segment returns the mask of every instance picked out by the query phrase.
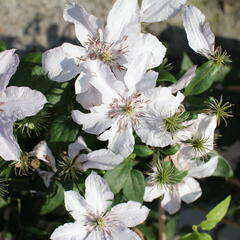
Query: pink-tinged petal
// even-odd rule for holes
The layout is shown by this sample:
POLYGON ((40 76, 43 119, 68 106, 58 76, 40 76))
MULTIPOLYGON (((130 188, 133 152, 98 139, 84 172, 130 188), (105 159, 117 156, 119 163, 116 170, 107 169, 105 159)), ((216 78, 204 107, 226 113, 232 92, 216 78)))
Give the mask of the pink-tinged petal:
POLYGON ((107 129, 112 125, 113 121, 112 119, 108 117, 108 107, 104 105, 102 105, 95 107, 91 108, 91 113, 87 113, 87 114, 81 112, 77 110, 72 111, 72 119, 78 124, 83 126, 83 130, 89 133, 98 135, 105 131, 107 129))
POLYGON ((163 195, 165 191, 158 186, 157 184, 153 184, 146 182, 145 190, 144 195, 144 201, 148 202, 152 202, 153 200, 158 198, 163 195))
POLYGON ((77 157, 82 150, 86 150, 88 152, 92 151, 88 148, 86 143, 82 136, 79 136, 76 141, 68 146, 68 154, 69 158, 73 160, 73 159, 77 157))
POLYGON ((53 171, 57 171, 55 159, 50 148, 48 146, 46 142, 47 141, 42 141, 36 145, 33 150, 33 151, 28 154, 31 156, 33 156, 40 160, 44 161, 45 163, 51 167, 53 171))
POLYGON ((0 151, 0 155, 3 159, 7 161, 14 160, 20 160, 20 148, 13 134, 13 128, 12 123, 6 122, 8 123, 0 121, 0 144, 1 146, 0 151))
POLYGON ((191 160, 190 163, 190 168, 188 174, 190 176, 195 178, 199 178, 199 179, 211 176, 215 171, 217 167, 218 163, 218 158, 219 157, 215 156, 210 159, 210 160, 205 163, 204 161, 198 160, 191 160))
POLYGON ((75 220, 83 220, 86 216, 87 212, 90 210, 88 204, 84 198, 77 192, 73 191, 66 191, 65 193, 64 191, 65 202, 65 206, 66 210, 70 213, 75 220))
POLYGON ((34 90, 31 89, 27 87, 18 87, 13 86, 6 88, 6 90, 0 94, 0 101, 1 117, 3 120, 13 122, 17 120, 20 120, 26 117, 32 116, 38 113, 44 106, 47 102, 46 98, 45 97, 41 92, 34 90))
POLYGON ((51 181, 52 177, 54 176, 54 172, 42 170, 40 169, 36 169, 37 172, 42 179, 46 188, 49 188, 51 181))
POLYGON ((9 81, 12 76, 16 71, 19 63, 19 58, 17 54, 14 54, 16 50, 14 49, 10 49, 12 50, 6 50, 0 53, 0 92, 4 91, 9 82, 9 81))
POLYGON ((107 20, 106 33, 106 38, 105 40, 110 43, 116 42, 125 38, 127 38, 127 41, 131 40, 129 39, 134 39, 139 34, 141 30, 140 19, 140 12, 137 0, 116 0, 116 1, 111 10, 109 13, 107 20))
POLYGON ((89 39, 89 38, 93 38, 97 36, 99 28, 101 30, 103 26, 101 21, 97 18, 94 16, 90 14, 83 8, 76 4, 67 4, 64 10, 64 12, 63 16, 65 21, 73 23, 75 27, 76 36, 82 45, 85 46, 89 39))
POLYGON ((105 180, 98 175, 94 172, 92 172, 87 178, 85 182, 86 189, 85 194, 85 198, 87 202, 91 207, 93 210, 95 214, 102 214, 111 206, 114 196, 105 180))
POLYGON ((54 231, 50 237, 51 240, 84 240, 86 236, 87 232, 86 228, 83 226, 81 222, 76 222, 72 223, 67 223, 61 226, 60 226, 56 229, 54 231))
POLYGON ((133 135, 133 131, 131 122, 128 122, 126 126, 122 127, 123 128, 119 127, 118 121, 115 121, 109 130, 105 131, 102 135, 99 136, 99 140, 103 141, 107 141, 108 139, 108 148, 113 152, 120 155, 124 158, 128 157, 133 151, 135 140, 133 135))
POLYGON ((195 201, 202 195, 202 191, 200 185, 195 179, 190 177, 187 177, 183 179, 182 183, 178 184, 178 191, 181 199, 186 203, 191 203, 195 201))
POLYGON ((64 43, 62 46, 52 49, 49 50, 43 53, 42 60, 43 69, 48 73, 48 77, 53 80, 59 82, 63 82, 68 81, 72 79, 78 74, 79 74, 81 70, 81 66, 83 62, 80 58, 86 56, 86 52, 84 48, 68 43, 64 43))
POLYGON ((186 0, 143 0, 141 8, 141 21, 150 23, 163 21, 175 17, 179 12, 183 6, 186 2, 186 0))
POLYGON ((190 68, 183 76, 183 77, 178 80, 178 82, 170 86, 170 89, 171 87, 173 93, 174 93, 183 89, 187 87, 195 76, 195 71, 196 73, 197 66, 194 66, 190 68))
POLYGON ((184 11, 183 18, 183 22, 185 30, 186 31, 189 45, 194 51, 203 55, 208 58, 210 58, 211 54, 213 54, 215 46, 215 36, 213 32, 211 30, 210 26, 208 22, 206 22, 205 17, 201 11, 195 7, 191 6, 187 6, 184 11))
POLYGON ((133 41, 128 53, 126 57, 129 63, 130 63, 135 59, 139 60, 140 58, 141 60, 144 55, 146 55, 148 59, 147 64, 147 69, 153 68, 158 66, 161 64, 166 53, 166 47, 164 47, 162 43, 158 40, 159 39, 151 34, 143 34, 143 33, 138 36, 138 38, 133 41))
POLYGON ((113 216, 116 220, 122 223, 126 226, 129 227, 133 227, 138 225, 144 222, 146 219, 148 215, 150 210, 149 209, 138 202, 133 201, 129 201, 126 203, 122 203, 117 205, 112 208, 109 214, 109 216, 113 216))
POLYGON ((170 214, 175 214, 176 212, 180 210, 181 204, 181 200, 178 192, 176 188, 174 188, 170 190, 165 192, 163 199, 161 202, 161 206, 170 214))
POLYGON ((123 160, 123 159, 124 158, 119 155, 114 154, 113 152, 107 149, 100 149, 87 154, 87 161, 82 164, 83 169, 86 170, 91 168, 94 169, 109 170, 115 167, 120 164, 123 160))

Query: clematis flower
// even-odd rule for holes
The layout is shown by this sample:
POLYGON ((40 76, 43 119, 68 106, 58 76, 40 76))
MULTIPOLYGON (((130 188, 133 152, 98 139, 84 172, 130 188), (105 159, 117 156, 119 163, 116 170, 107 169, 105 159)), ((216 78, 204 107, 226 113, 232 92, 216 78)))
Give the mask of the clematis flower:
POLYGON ((187 174, 178 184, 176 180, 177 176, 174 166, 169 169, 165 168, 162 163, 158 163, 153 166, 150 175, 146 180, 146 184, 144 196, 144 201, 150 202, 162 196, 161 205, 169 214, 174 214, 180 209, 181 205, 181 200, 188 204, 194 202, 201 196, 202 192, 200 185, 195 178, 199 179, 204 178, 211 176, 214 172, 217 166, 218 162, 218 158, 216 157, 211 158, 208 162, 204 163, 203 161, 199 160, 188 160, 186 166, 186 156, 184 156, 180 153, 176 154, 174 157, 174 163, 178 162, 178 169, 181 171, 185 171, 187 174))
MULTIPOLYGON (((154 128, 155 132, 161 130, 161 122, 156 123, 155 113, 161 110, 163 114, 167 111, 173 114, 177 112, 180 105, 184 98, 183 94, 179 92, 175 95, 172 94, 172 88, 162 87, 154 88, 156 84, 157 74, 152 71, 146 73, 147 65, 149 57, 142 55, 140 63, 137 58, 129 67, 124 77, 124 81, 118 80, 110 70, 109 68, 99 61, 95 61, 90 64, 89 69, 91 69, 92 75, 90 82, 98 91, 102 93, 102 104, 91 108, 91 112, 86 114, 76 110, 72 112, 72 117, 75 122, 83 126, 83 130, 89 133, 99 135, 99 139, 104 141, 108 140, 108 148, 116 154, 120 154, 126 158, 133 150, 134 142, 133 129, 145 143, 146 138, 145 134, 152 136, 153 129, 152 125, 159 128, 154 128)), ((171 143, 169 140, 165 141, 166 136, 164 134, 161 139, 155 141, 162 141, 165 146, 171 143)))
POLYGON ((39 112, 47 101, 43 94, 38 91, 31 89, 27 87, 17 87, 13 86, 7 87, 11 77, 15 72, 19 63, 19 57, 14 53, 15 49, 7 50, 0 53, 0 114, 0 140, 1 144, 0 155, 4 160, 20 160, 20 149, 15 138, 13 134, 13 128, 12 124, 17 120, 20 120, 26 117, 34 115, 39 112))
POLYGON ((150 23, 163 21, 172 18, 176 16, 182 8, 186 2, 186 0, 144 0, 142 1, 141 12, 141 21, 150 23))
POLYGON ((122 76, 125 72, 129 65, 133 60, 143 54, 147 54, 152 53, 152 57, 148 62, 148 69, 155 67, 161 64, 166 52, 166 48, 162 45, 156 37, 150 34, 141 34, 140 11, 137 0, 117 0, 109 13, 106 26, 98 19, 94 16, 89 14, 86 10, 76 4, 67 5, 64 11, 64 19, 74 24, 77 38, 82 46, 78 46, 66 43, 59 47, 50 50, 44 53, 42 61, 44 69, 48 74, 50 79, 59 82, 67 81, 75 77, 80 73, 76 81, 78 86, 76 92, 78 96, 77 100, 82 104, 81 99, 92 99, 92 105, 86 105, 83 101, 83 106, 88 109, 90 107, 98 104, 99 94, 93 86, 88 83, 88 69, 84 68, 85 63, 91 60, 97 60, 101 61, 113 71, 115 75, 122 76), (97 94, 96 99, 93 95, 97 94))
POLYGON ((186 31, 189 45, 194 51, 204 56, 209 59, 210 59, 213 54, 214 56, 215 46, 215 36, 213 32, 211 30, 210 26, 208 22, 206 22, 205 17, 201 11, 195 7, 191 6, 187 6, 184 10, 183 18, 183 22, 185 30, 186 31))
POLYGON ((137 202, 131 201, 119 204, 111 208, 112 201, 114 196, 104 179, 102 178, 93 171, 87 178, 85 184, 86 188, 85 199, 79 193, 72 191, 65 192, 65 206, 74 219, 75 223, 67 223, 57 228, 50 237, 53 240, 69 240, 73 239, 84 240, 82 239, 90 240, 119 239, 140 240, 140 237, 134 232, 129 229, 129 227, 133 227, 145 221, 149 213, 149 209, 137 202))
POLYGON ((56 172, 57 171, 56 162, 51 150, 48 146, 46 142, 47 141, 42 141, 36 145, 32 151, 28 154, 29 157, 33 157, 32 164, 32 166, 35 162, 36 161, 36 170, 39 175, 42 179, 44 183, 47 188, 51 185, 50 184, 52 178, 56 172), (43 162, 47 165, 49 169, 44 169, 44 170, 40 168, 40 163, 37 162, 39 160, 43 162))

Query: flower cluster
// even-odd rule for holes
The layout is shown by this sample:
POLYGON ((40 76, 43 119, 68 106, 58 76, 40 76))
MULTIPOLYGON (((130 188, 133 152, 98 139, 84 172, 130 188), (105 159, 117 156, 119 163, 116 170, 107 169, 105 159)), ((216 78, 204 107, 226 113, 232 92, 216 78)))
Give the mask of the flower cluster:
MULTIPOLYGON (((117 0, 107 18, 106 26, 97 18, 76 4, 67 4, 63 16, 66 21, 74 24, 79 46, 67 43, 43 53, 42 66, 50 79, 57 82, 65 82, 75 78, 76 101, 81 105, 81 110, 73 110, 71 114, 73 121, 80 125, 86 133, 96 135, 98 140, 106 142, 108 147, 92 151, 87 145, 82 136, 68 146, 68 151, 61 155, 62 161, 57 161, 46 141, 41 141, 31 152, 22 154, 13 134, 13 122, 34 115, 39 112, 47 101, 43 94, 25 87, 6 87, 11 77, 16 71, 19 60, 13 49, 0 53, 0 99, 0 137, 1 144, 0 155, 5 161, 12 160, 16 166, 29 165, 32 171, 36 171, 42 179, 47 189, 55 175, 74 181, 89 169, 97 169, 101 174, 118 166, 133 153, 136 142, 146 145, 153 155, 145 181, 144 201, 149 202, 159 197, 161 206, 172 215, 180 209, 181 200, 188 204, 201 197, 202 191, 197 179, 208 177, 214 173, 218 164, 218 158, 210 155, 214 148, 214 133, 220 117, 226 118, 230 115, 225 111, 230 107, 214 100, 209 105, 211 109, 193 114, 188 108, 190 104, 186 104, 187 89, 194 89, 196 82, 197 66, 192 66, 175 84, 165 85, 159 83, 156 67, 164 63, 166 48, 155 36, 141 32, 141 22, 151 23, 166 20, 183 11, 183 21, 190 47, 211 61, 212 66, 221 66, 228 57, 215 48, 215 37, 200 10, 192 6, 184 6, 187 0, 143 0, 140 8, 137 0, 117 0), (174 152, 169 155, 165 151, 174 148, 174 152)), ((144 222, 148 216, 149 210, 136 201, 121 203, 110 208, 114 197, 106 181, 94 171, 87 176, 85 183, 85 199, 77 192, 65 191, 65 206, 74 219, 75 223, 68 223, 56 229, 51 236, 52 240, 89 239, 140 239, 137 233, 129 229, 144 222)))

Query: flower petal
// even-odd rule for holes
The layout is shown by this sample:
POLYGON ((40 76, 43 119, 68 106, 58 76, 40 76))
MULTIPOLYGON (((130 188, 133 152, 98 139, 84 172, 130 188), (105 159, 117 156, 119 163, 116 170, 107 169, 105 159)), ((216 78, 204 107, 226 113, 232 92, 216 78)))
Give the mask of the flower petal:
POLYGON ((199 179, 211 176, 215 171, 217 167, 218 163, 218 157, 216 156, 214 157, 213 157, 208 161, 206 163, 203 161, 199 160, 191 160, 190 163, 190 168, 188 174, 190 176, 195 178, 199 178, 199 179))
POLYGON ((203 55, 208 58, 210 58, 211 54, 213 54, 215 45, 215 37, 212 31, 211 31, 209 23, 205 21, 205 17, 200 10, 195 7, 191 6, 187 6, 184 11, 183 18, 183 22, 185 30, 186 31, 189 45, 194 51, 203 55))
POLYGON ((108 240, 113 240, 111 239, 118 240, 141 240, 141 239, 138 234, 124 226, 122 226, 118 224, 119 225, 114 226, 111 230, 112 238, 110 239, 105 239, 108 240))
POLYGON ((13 128, 12 123, 8 123, 0 121, 0 142, 1 146, 0 151, 0 155, 3 159, 7 161, 14 160, 20 160, 20 148, 13 134, 13 128))
POLYGON ((40 169, 36 169, 37 172, 42 179, 46 188, 49 188, 51 181, 52 178, 54 174, 54 172, 42 170, 40 169))
POLYGON ((152 202, 153 200, 158 198, 162 195, 163 195, 165 191, 160 188, 157 184, 151 184, 147 182, 145 188, 144 197, 144 201, 148 202, 152 202))
POLYGON ((125 37, 129 38, 127 40, 133 39, 137 37, 135 36, 140 33, 141 29, 140 20, 140 12, 137 0, 116 0, 114 5, 109 13, 107 20, 106 32, 106 36, 107 36, 105 40, 110 43, 115 42, 116 42, 125 38, 125 37))
POLYGON ((54 230, 54 231, 50 237, 51 240, 84 240, 87 233, 86 228, 79 222, 75 222, 73 223, 67 223, 61 226, 54 230))
MULTIPOLYGON (((134 39, 132 46, 131 44, 131 49, 128 54, 127 57, 129 63, 130 61, 130 63, 135 59, 137 59, 139 64, 139 59, 143 59, 142 58, 143 55, 147 55, 148 59, 147 64, 147 69, 153 68, 158 66, 161 64, 166 53, 166 47, 159 41, 157 37, 156 37, 151 34, 143 34, 143 33, 139 35, 137 39, 134 39)), ((124 64, 128 66, 129 64, 124 64)))
POLYGON ((185 203, 189 203, 193 202, 199 198, 202 194, 202 191, 200 185, 195 179, 190 177, 185 177, 187 178, 184 178, 182 183, 178 184, 178 189, 180 197, 185 203))
POLYGON ((89 208, 88 204, 86 201, 78 192, 72 191, 66 191, 64 192, 65 202, 65 206, 66 210, 70 213, 75 220, 80 220, 85 218, 86 216, 87 211, 92 210, 90 209, 89 208))
POLYGON ((44 161, 47 164, 51 167, 53 171, 57 171, 55 159, 52 153, 52 152, 48 146, 46 142, 47 141, 41 141, 41 142, 37 144, 34 148, 32 152, 29 153, 30 156, 33 156, 40 160, 44 161))
POLYGON ((175 17, 181 9, 186 2, 186 0, 143 0, 141 8, 141 21, 150 23, 163 21, 175 17))
POLYGON ((92 208, 95 214, 101 214, 103 213, 111 206, 114 196, 105 180, 98 175, 94 172, 92 172, 87 178, 85 182, 86 189, 85 198, 87 202, 92 208))
POLYGON ((87 155, 87 160, 84 164, 83 162, 83 169, 86 170, 90 168, 105 170, 108 170, 113 168, 119 164, 123 161, 123 157, 122 157, 119 155, 114 154, 113 152, 107 149, 101 149, 92 152, 87 155))
POLYGON ((167 192, 167 191, 165 192, 163 200, 161 202, 161 206, 170 214, 175 214, 180 209, 181 205, 181 199, 175 185, 175 188, 172 189, 167 192))
POLYGON ((82 136, 79 136, 76 141, 68 146, 68 154, 69 158, 73 160, 76 156, 77 157, 82 150, 87 150, 88 152, 92 151, 87 147, 87 145, 85 141, 82 136))
POLYGON ((89 39, 97 36, 99 28, 101 30, 103 26, 101 21, 97 18, 94 16, 90 14, 83 8, 76 4, 67 4, 64 10, 64 12, 63 16, 65 21, 69 22, 74 23, 75 27, 76 36, 82 45, 85 46, 89 39))
POLYGON ((17 54, 15 54, 13 53, 17 50, 13 49, 10 49, 12 50, 6 50, 0 53, 0 64, 1 62, 0 69, 0 92, 4 91, 9 82, 9 81, 12 76, 16 71, 19 64, 19 58, 17 54))
POLYGON ((124 158, 128 157, 133 151, 135 140, 133 135, 133 131, 131 122, 128 122, 127 125, 122 128, 119 128, 119 126, 118 121, 115 121, 109 130, 105 131, 102 135, 100 135, 98 139, 102 141, 107 141, 108 139, 108 148, 113 152, 120 155, 124 158))
POLYGON ((6 88, 6 89, 0 96, 0 103, 3 103, 0 105, 1 111, 1 118, 7 121, 13 122, 17 120, 20 120, 26 117, 35 115, 36 114, 43 108, 45 103, 47 103, 47 101, 45 97, 41 92, 34 90, 31 89, 27 87, 18 87, 13 86, 6 88))
POLYGON ((133 227, 138 225, 144 222, 146 219, 148 215, 150 210, 149 209, 138 202, 133 201, 129 201, 126 203, 122 203, 117 205, 112 208, 109 214, 109 216, 114 216, 114 218, 122 223, 126 226, 129 227, 133 227))
POLYGON ((83 125, 83 130, 89 133, 98 135, 100 134, 112 125, 113 121, 112 119, 108 117, 108 110, 107 106, 103 105, 102 105, 95 107, 91 108, 91 113, 87 113, 87 114, 81 112, 77 110, 72 111, 72 117, 75 122, 80 125, 83 125))
POLYGON ((81 70, 81 62, 80 58, 86 54, 86 52, 84 48, 67 43, 64 43, 62 46, 49 50, 44 53, 42 57, 42 61, 43 69, 48 73, 48 77, 53 80, 59 82, 63 82, 68 81, 74 78, 81 70))
POLYGON ((176 93, 176 92, 181 90, 187 87, 192 80, 195 76, 195 71, 196 73, 197 66, 194 66, 190 68, 183 76, 183 77, 178 80, 178 82, 170 86, 171 90, 172 88, 172 93, 176 93))

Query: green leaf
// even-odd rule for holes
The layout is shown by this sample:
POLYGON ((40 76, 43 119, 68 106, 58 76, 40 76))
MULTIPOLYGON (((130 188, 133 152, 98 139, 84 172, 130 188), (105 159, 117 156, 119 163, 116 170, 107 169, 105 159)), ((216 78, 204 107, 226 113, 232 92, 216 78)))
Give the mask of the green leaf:
POLYGON ((156 236, 154 235, 156 235, 155 230, 153 226, 154 225, 148 226, 146 224, 142 224, 137 227, 142 233, 143 233, 144 237, 145 240, 156 240, 156 236))
POLYGON ((174 239, 174 238, 176 234, 177 227, 177 223, 179 218, 178 219, 178 215, 173 215, 175 216, 168 216, 167 220, 166 227, 165 231, 167 236, 167 240, 171 240, 174 239))
POLYGON ((219 154, 215 151, 214 151, 209 154, 211 157, 218 156, 218 164, 216 169, 213 175, 213 176, 224 177, 231 177, 235 174, 234 173, 230 165, 227 161, 226 159, 225 159, 219 154))
POLYGON ((54 182, 54 184, 52 184, 48 191, 48 194, 46 195, 46 199, 41 208, 40 214, 43 215, 49 213, 53 211, 62 204, 63 204, 64 200, 64 189, 60 183, 58 182, 54 182))
POLYGON ((231 196, 228 196, 226 199, 221 202, 209 212, 206 216, 206 220, 203 221, 197 226, 200 227, 204 230, 211 230, 223 219, 227 212, 230 204, 231 198, 231 196))
POLYGON ((128 158, 122 162, 122 163, 111 170, 107 171, 107 172, 104 177, 109 185, 111 190, 115 194, 119 193, 121 189, 123 189, 124 186, 131 172, 132 166, 132 161, 128 158))
POLYGON ((143 198, 144 194, 145 186, 144 176, 143 176, 142 172, 141 172, 137 170, 132 170, 126 181, 126 182, 123 188, 123 193, 125 197, 129 200, 137 201, 141 203, 143 202, 143 198))
POLYGON ((76 138, 79 132, 79 126, 73 122, 70 116, 68 116, 62 115, 55 119, 50 126, 48 138, 49 143, 69 143, 75 141, 76 138))
POLYGON ((134 150, 134 154, 135 152, 137 156, 140 157, 146 157, 150 156, 154 153, 148 146, 144 145, 135 145, 134 150))
POLYGON ((0 40, 0 52, 1 52, 7 49, 7 47, 4 41, 0 40))
POLYGON ((167 72, 160 72, 157 80, 158 83, 165 82, 176 83, 177 81, 176 79, 171 73, 167 72))
POLYGON ((209 234, 205 233, 193 232, 194 233, 190 233, 180 238, 179 240, 212 240, 212 238, 209 234))
POLYGON ((190 83, 185 89, 185 93, 184 91, 185 96, 192 95, 197 95, 202 93, 211 87, 211 86, 216 79, 218 71, 219 72, 221 68, 222 67, 217 66, 212 60, 209 61, 205 63, 196 70, 196 75, 190 83))
POLYGON ((183 74, 189 70, 193 65, 193 64, 189 56, 185 53, 184 52, 182 62, 180 70, 180 74, 183 74))
POLYGON ((165 154, 167 156, 173 155, 177 153, 179 151, 180 147, 180 145, 178 144, 175 145, 170 147, 165 150, 161 150, 161 152, 165 154))
POLYGON ((33 52, 35 53, 30 53, 23 57, 22 62, 29 63, 37 64, 41 65, 42 55, 42 53, 40 52, 33 52))

